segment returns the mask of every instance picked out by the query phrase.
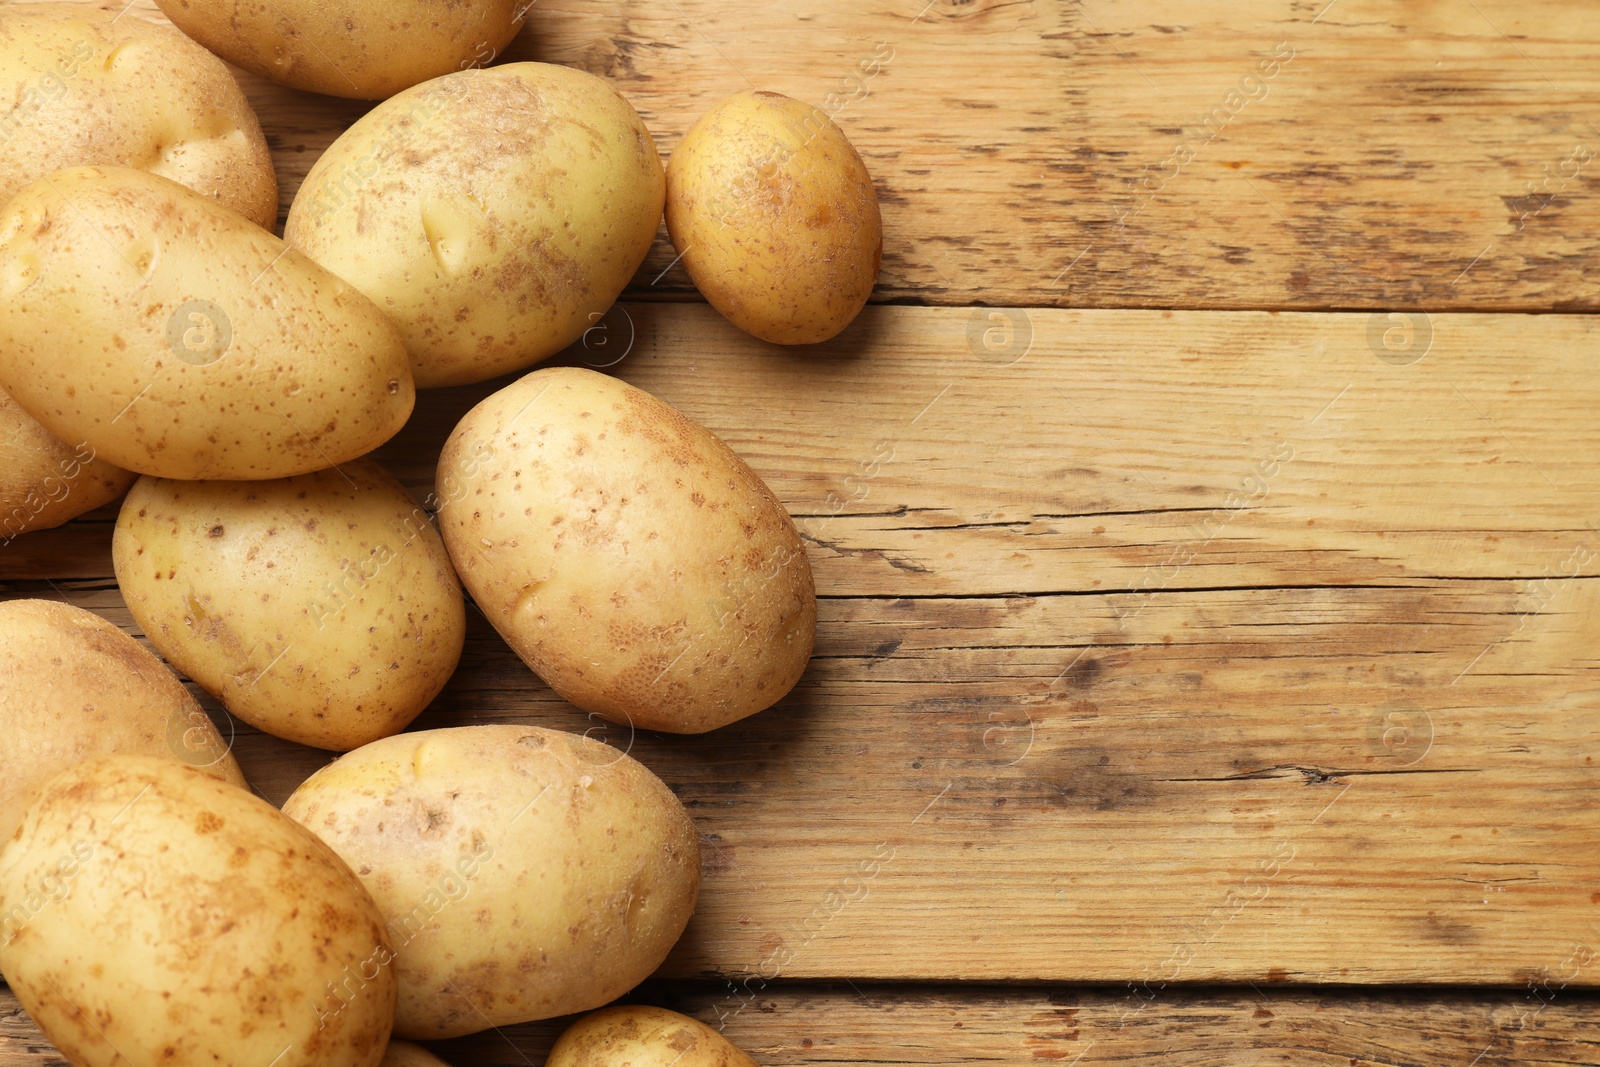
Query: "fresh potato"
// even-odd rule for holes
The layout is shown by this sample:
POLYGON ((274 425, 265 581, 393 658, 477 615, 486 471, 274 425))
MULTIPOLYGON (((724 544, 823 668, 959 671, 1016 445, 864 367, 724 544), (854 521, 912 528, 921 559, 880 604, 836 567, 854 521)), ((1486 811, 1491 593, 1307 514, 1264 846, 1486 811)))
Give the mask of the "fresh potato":
POLYGON ((100 460, 85 440, 72 447, 53 436, 5 393, 0 390, 0 547, 22 533, 55 527, 120 497, 136 476, 100 460))
POLYGON ((282 809, 321 837, 355 869, 385 915, 401 988, 394 1032, 409 1039, 438 1039, 595 1008, 626 992, 658 967, 683 930, 694 907, 700 877, 698 837, 680 802, 663 783, 637 762, 596 740, 529 726, 491 725, 424 731, 383 739, 348 754, 309 777, 282 809))
POLYGON ((763 340, 786 345, 816 343, 835 336, 857 316, 873 290, 882 256, 882 225, 875 189, 863 161, 837 125, 820 110, 772 91, 745 91, 723 100, 692 125, 675 150, 667 167, 666 223, 671 240, 691 278, 708 301, 735 325, 763 340))
POLYGON ((285 230, 286 241, 366 294, 398 324, 407 342, 419 388, 470 383, 523 368, 560 351, 596 324, 630 279, 652 244, 662 216, 665 178, 655 145, 636 111, 604 80, 574 69, 535 62, 458 73, 415 88, 379 105, 343 134, 314 166, 296 197, 285 230))
POLYGON ((174 180, 271 230, 277 219, 278 193, 273 164, 257 118, 224 63, 177 31, 128 14, 122 4, 114 12, 76 3, 14 3, 0 7, 0 96, 9 110, 0 118, 0 205, 29 184, 59 169, 83 165, 126 165, 174 180))
POLYGON ((646 1006, 616 1006, 589 1014, 569 1027, 554 1044, 546 1060, 546 1067, 713 1067, 756 1067, 754 1061, 712 1028, 692 1018, 669 1010, 646 1006))
POLYGON ((180 29, 229 62, 288 86, 340 97, 375 100, 386 98, 427 79, 490 62, 516 35, 533 0, 274 0, 270 3, 219 3, 214 0, 155 0, 163 12, 180 29))
POLYGON ((0 765, 0 843, 9 838, 19 822, 32 790, 57 772, 93 755, 120 752, 174 757, 240 787, 247 785, 230 751, 231 737, 225 742, 202 709, 161 661, 119 628, 94 613, 61 603, 36 600, 0 601, 0 765))
POLYGON ((43 786, 13 839, 0 854, 0 972, 31 1018, 71 1063, 85 1067, 136 1064, 251 1064, 281 1067, 377 1067, 383 1056, 393 1017, 396 985, 389 946, 377 907, 346 866, 321 842, 255 795, 171 759, 134 755, 96 756, 57 775, 43 786))
POLYGON ((26 188, 0 212, 0 386, 54 435, 68 442, 86 441, 107 462, 156 477, 225 479, 286 477, 329 467, 366 453, 397 432, 413 408, 414 390, 403 341, 377 308, 352 288, 236 213, 164 178, 118 166, 63 170, 26 188))
POLYGON ((445 1062, 420 1046, 399 1040, 392 1040, 382 1062, 381 1067, 450 1067, 445 1062))
POLYGON ((715 435, 649 394, 598 372, 573 367, 536 371, 485 399, 460 422, 446 444, 439 463, 440 528, 462 580, 486 616, 522 659, 558 693, 584 710, 639 727, 683 733, 705 732, 761 710, 783 697, 802 675, 813 647, 817 607, 809 561, 790 516, 757 475, 715 435))
POLYGON ((267 482, 190 482, 142 478, 129 493, 118 518, 112 554, 119 584, 132 615, 163 655, 218 698, 233 714, 266 732, 307 745, 343 751, 401 731, 439 693, 459 662, 465 634, 464 599, 445 550, 427 515, 392 476, 368 459, 328 471, 267 482))

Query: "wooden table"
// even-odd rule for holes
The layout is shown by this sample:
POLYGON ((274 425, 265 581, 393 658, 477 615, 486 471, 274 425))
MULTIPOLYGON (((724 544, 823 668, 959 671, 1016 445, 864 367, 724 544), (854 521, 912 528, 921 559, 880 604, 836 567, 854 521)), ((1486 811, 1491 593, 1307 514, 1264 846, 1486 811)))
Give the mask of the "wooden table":
MULTIPOLYGON (((606 368, 662 396, 725 437, 786 501, 809 541, 822 605, 817 659, 793 694, 769 712, 701 738, 604 729, 553 696, 475 614, 461 671, 417 727, 523 721, 602 736, 654 768, 683 797, 706 839, 700 911, 658 980, 637 995, 717 1023, 762 1064, 1126 1064, 1160 1055, 1182 1064, 1600 1064, 1600 767, 1600 338, 1586 313, 1600 304, 1600 8, 1551 0, 1071 0, 778 0, 774 3, 539 1, 510 57, 569 63, 609 77, 639 108, 666 154, 696 115, 728 93, 758 85, 826 106, 860 149, 877 180, 888 234, 876 303, 837 341, 799 352, 756 343, 701 304, 663 235, 618 310, 564 359, 606 368), (864 860, 878 860, 863 890, 843 887, 864 860)), ((0 551, 0 596, 61 596, 135 630, 109 575, 110 508, 0 551)), ((318 152, 364 108, 245 80, 275 151, 286 205, 318 152)), ((423 394, 411 425, 379 455, 420 493, 448 429, 500 382, 423 394)), ((276 802, 329 756, 256 734, 208 702, 257 789, 276 802)), ((549 1022, 440 1045, 456 1065, 537 1063, 561 1024, 549 1022)), ((10 999, 0 1009, 0 1066, 58 1062, 10 999)))

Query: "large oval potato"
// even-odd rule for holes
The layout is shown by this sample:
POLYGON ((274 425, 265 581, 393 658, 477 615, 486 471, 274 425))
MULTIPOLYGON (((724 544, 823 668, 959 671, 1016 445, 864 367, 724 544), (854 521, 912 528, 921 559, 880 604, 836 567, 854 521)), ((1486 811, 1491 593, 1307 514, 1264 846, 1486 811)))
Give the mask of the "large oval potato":
POLYGON ((691 734, 713 729, 771 706, 793 687, 808 663, 816 628, 816 602, 809 560, 791 518, 759 477, 715 435, 649 394, 603 374, 574 367, 535 371, 484 400, 461 421, 445 445, 439 465, 440 528, 462 580, 492 624, 524 661, 559 694, 586 711, 643 728, 691 734))
POLYGON ((67 441, 87 441, 100 457, 121 467, 162 477, 228 479, 285 477, 326 468, 369 452, 401 428, 413 407, 414 389, 403 341, 378 309, 356 291, 245 218, 165 178, 120 166, 62 170, 24 189, 0 213, 0 386, 53 434, 67 441))
POLYGON ((465 634, 464 598, 444 548, 426 513, 396 480, 372 460, 359 460, 330 471, 266 482, 190 482, 143 478, 131 489, 119 516, 113 541, 113 565, 129 609, 158 650, 243 720, 275 736, 326 749, 347 750, 403 730, 441 690, 459 662, 465 634))
POLYGON ((693 824, 674 794, 642 765, 598 741, 533 726, 494 725, 415 732, 374 742, 317 771, 286 802, 283 810, 321 837, 352 866, 386 916, 401 988, 394 1032, 405 1039, 435 1039, 596 1008, 635 986, 659 966, 691 917, 699 885, 699 842, 693 824))
POLYGON ((155 0, 173 24, 217 54, 243 68, 291 87, 347 98, 383 99, 425 80, 491 61, 516 35, 533 0, 274 0, 270 3, 220 4, 212 0, 155 0))
POLYGON ((112 623, 89 611, 56 602, 19 599, 0 603, 0 752, 0 842, 9 839, 20 820, 32 790, 53 775, 91 756, 118 752, 175 757, 237 787, 247 785, 226 741, 182 684, 159 659, 112 623))
POLYGON ((0 547, 25 532, 52 528, 118 498, 137 476, 99 459, 85 440, 72 446, 53 436, 7 394, 0 390, 0 547))
POLYGON ((577 1021, 560 1036, 547 1057, 546 1067, 691 1067, 756 1067, 755 1062, 716 1030, 686 1015, 656 1007, 634 1005, 613 1007, 592 1013, 577 1021))
POLYGON ((285 240, 366 294, 397 323, 405 337, 420 388, 476 382, 525 367, 558 352, 594 327, 631 278, 651 246, 662 216, 665 176, 654 144, 638 113, 605 81, 582 71, 540 63, 519 63, 456 74, 422 85, 379 105, 343 134, 315 164, 296 197, 285 228, 285 240))
POLYGON ((672 241, 697 288, 715 308, 736 325, 764 341, 788 345, 815 343, 832 338, 857 316, 872 292, 882 260, 882 223, 875 188, 863 161, 837 125, 824 112, 778 93, 745 90, 715 105, 690 128, 674 151, 667 168, 666 224, 672 241))
POLYGON ((253 794, 167 758, 120 755, 96 757, 60 773, 43 786, 13 839, 0 854, 0 971, 31 1018, 72 1064, 88 1067, 134 1064, 254 1064, 278 1067, 377 1067, 390 1034, 396 986, 391 951, 376 905, 342 861, 312 835, 253 794))
POLYGON ((171 27, 157 25, 127 13, 125 6, 114 12, 81 4, 27 3, 0 6, 0 97, 11 110, 0 117, 0 205, 34 181, 63 168, 84 165, 126 165, 174 180, 272 230, 277 219, 278 191, 272 162, 258 119, 224 63, 171 27))

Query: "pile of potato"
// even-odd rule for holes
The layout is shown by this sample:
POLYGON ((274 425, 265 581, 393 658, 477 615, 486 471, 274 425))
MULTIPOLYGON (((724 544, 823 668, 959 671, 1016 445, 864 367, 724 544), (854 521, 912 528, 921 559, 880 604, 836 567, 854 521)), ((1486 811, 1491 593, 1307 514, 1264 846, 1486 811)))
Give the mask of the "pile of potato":
MULTIPOLYGON (((491 393, 449 435, 426 507, 368 455, 405 425, 423 390, 520 372, 570 346, 618 299, 662 225, 706 298, 740 328, 773 343, 806 344, 836 336, 864 306, 878 272, 882 232, 871 178, 840 130, 818 110, 770 92, 726 99, 685 134, 667 169, 636 110, 600 77, 537 62, 487 66, 520 30, 527 5, 509 0, 285 0, 253 6, 157 0, 178 30, 82 4, 29 3, 0 6, 0 86, 15 103, 0 129, 0 545, 125 496, 112 538, 113 563, 126 605, 156 651, 245 722, 284 739, 345 754, 309 777, 279 811, 250 791, 225 739, 162 659, 93 613, 45 600, 0 602, 0 970, 31 1016, 72 1063, 434 1064, 432 1055, 408 1043, 601 1008, 654 972, 686 927, 700 884, 699 835, 675 794, 638 761, 583 735, 514 724, 403 732, 453 676, 464 648, 465 590, 514 651, 576 709, 653 731, 703 733, 770 707, 796 685, 814 646, 817 601, 805 548, 784 506, 719 438, 650 394, 589 369, 539 369, 491 393), (277 181, 260 125, 223 61, 308 91, 379 101, 313 167, 276 237, 277 181)), ((550 1054, 551 1067, 749 1065, 716 1031, 663 1009, 623 1006, 578 1021, 550 1054)))

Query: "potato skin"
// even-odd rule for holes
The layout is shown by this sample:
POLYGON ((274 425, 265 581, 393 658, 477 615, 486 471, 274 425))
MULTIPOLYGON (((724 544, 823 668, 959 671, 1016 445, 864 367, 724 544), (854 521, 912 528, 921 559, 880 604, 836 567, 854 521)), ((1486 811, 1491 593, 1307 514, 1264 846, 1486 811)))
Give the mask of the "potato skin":
POLYGON ((224 63, 178 31, 129 14, 77 4, 7 4, 0 14, 0 96, 14 109, 0 119, 0 205, 31 183, 59 169, 83 165, 125 165, 174 180, 271 230, 277 219, 278 191, 272 160, 256 115, 224 63))
POLYGON ((611 306, 646 256, 660 225, 666 180, 655 145, 638 113, 605 80, 571 68, 538 63, 518 63, 455 74, 421 85, 381 104, 344 133, 316 163, 297 195, 285 228, 285 240, 363 292, 384 310, 404 333, 419 388, 478 382, 532 365, 579 339, 611 306))
POLYGON ((5 393, 0 390, 0 548, 22 533, 55 527, 118 498, 137 476, 98 459, 86 440, 73 447, 53 436, 5 393))
POLYGON ((772 91, 743 91, 715 105, 690 128, 674 151, 667 168, 666 224, 673 244, 695 284, 710 303, 735 325, 763 340, 786 345, 817 343, 835 336, 854 319, 871 295, 882 259, 882 224, 875 188, 862 159, 840 129, 822 111, 772 91))
POLYGON ((531 0, 340 0, 253 0, 247 3, 218 3, 213 0, 156 0, 157 5, 178 28, 218 55, 243 68, 289 86, 334 96, 373 100, 384 99, 424 80, 491 61, 519 32, 531 0))
POLYGON ((230 712, 268 733, 314 747, 344 751, 403 730, 441 690, 459 663, 465 635, 465 601, 443 545, 425 513, 393 477, 372 460, 358 460, 331 471, 265 482, 190 482, 142 478, 128 494, 112 538, 115 571, 129 610, 161 653, 225 704, 230 712))
POLYGON ((416 732, 387 738, 347 754, 311 776, 285 803, 283 811, 312 830, 345 858, 372 893, 387 920, 401 988, 394 1033, 410 1040, 443 1038, 595 1008, 626 992, 656 969, 681 934, 693 910, 700 879, 699 838, 674 794, 641 764, 597 741, 534 726, 489 725, 416 732))
POLYGON ((445 1062, 420 1046, 399 1040, 391 1040, 380 1067, 450 1067, 445 1062))
POLYGON ((105 461, 146 474, 184 479, 283 478, 328 467, 363 455, 396 433, 413 408, 414 390, 403 341, 381 312, 355 290, 244 218, 165 178, 119 166, 62 170, 24 189, 0 213, 0 386, 51 433, 69 442, 87 441, 105 461))
POLYGON ((0 854, 0 971, 34 1022, 73 1064, 97 1067, 129 1063, 272 1063, 279 1067, 376 1067, 383 1055, 392 1022, 395 982, 380 914, 348 868, 320 841, 253 794, 168 758, 120 755, 96 757, 60 773, 43 787, 15 837, 0 854))
POLYGON ((624 1063, 632 1067, 756 1067, 754 1061, 716 1030, 688 1016, 662 1008, 638 1005, 610 1007, 590 1014, 577 1021, 560 1036, 547 1057, 546 1067, 615 1067, 624 1063))
POLYGON ((32 790, 55 774, 92 755, 124 752, 175 758, 236 786, 247 784, 225 740, 176 676, 155 656, 112 623, 91 612, 62 603, 37 600, 0 601, 0 734, 6 741, 0 748, 0 843, 9 839, 21 818, 32 790))
POLYGON ((761 479, 715 435, 650 394, 608 376, 580 368, 552 368, 531 373, 485 400, 466 415, 446 443, 439 463, 440 530, 464 583, 491 623, 525 662, 559 694, 586 711, 642 728, 682 733, 708 731, 769 707, 791 689, 807 666, 816 633, 816 600, 809 560, 793 521, 761 479))

